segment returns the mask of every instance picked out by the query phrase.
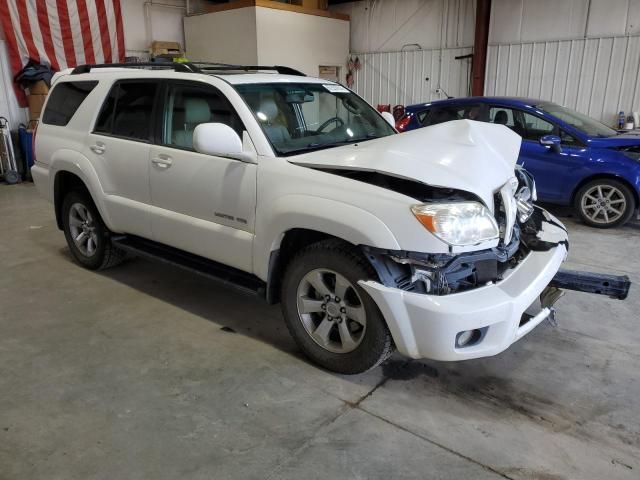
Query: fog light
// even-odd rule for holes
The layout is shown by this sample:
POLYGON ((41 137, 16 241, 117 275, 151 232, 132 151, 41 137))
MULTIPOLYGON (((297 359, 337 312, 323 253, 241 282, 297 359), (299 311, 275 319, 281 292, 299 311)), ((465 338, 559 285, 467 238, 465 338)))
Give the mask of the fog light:
POLYGON ((470 346, 478 342, 482 336, 482 331, 478 329, 473 329, 475 330, 470 330, 459 332, 456 337, 456 347, 459 348, 470 346))

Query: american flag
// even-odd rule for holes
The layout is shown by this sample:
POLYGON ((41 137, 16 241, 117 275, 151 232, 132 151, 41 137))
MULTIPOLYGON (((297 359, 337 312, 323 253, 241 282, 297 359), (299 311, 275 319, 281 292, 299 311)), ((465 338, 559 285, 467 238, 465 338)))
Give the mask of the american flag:
POLYGON ((82 64, 123 62, 125 56, 124 35, 120 0, 0 0, 0 20, 8 44, 11 66, 14 74, 20 71, 29 59, 48 64, 55 71, 82 64))

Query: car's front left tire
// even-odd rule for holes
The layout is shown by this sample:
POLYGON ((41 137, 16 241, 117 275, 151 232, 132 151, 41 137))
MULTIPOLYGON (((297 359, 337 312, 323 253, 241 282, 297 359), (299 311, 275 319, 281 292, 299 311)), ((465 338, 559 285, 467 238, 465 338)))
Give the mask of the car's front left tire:
POLYGON ((282 284, 281 297, 283 315, 289 331, 300 348, 312 361, 329 370, 343 374, 354 374, 363 372, 375 367, 389 357, 393 350, 392 339, 383 316, 375 303, 359 284, 359 280, 375 279, 375 273, 371 266, 356 248, 338 240, 327 240, 309 246, 298 253, 287 266, 282 284))
POLYGON ((617 180, 608 178, 593 179, 581 187, 575 195, 575 208, 582 219, 587 225, 598 228, 610 228, 623 225, 631 219, 636 208, 634 195, 627 185, 617 180))
POLYGON ((121 262, 126 253, 112 245, 109 230, 105 225, 91 197, 84 191, 76 190, 68 193, 64 198, 62 208, 63 231, 71 253, 76 262, 88 269, 95 270, 109 268, 121 262))

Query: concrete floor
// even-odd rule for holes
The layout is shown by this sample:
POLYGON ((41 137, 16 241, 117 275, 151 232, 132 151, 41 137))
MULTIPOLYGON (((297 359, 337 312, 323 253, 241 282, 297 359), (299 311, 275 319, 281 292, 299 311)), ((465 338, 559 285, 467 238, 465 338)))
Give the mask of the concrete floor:
MULTIPOLYGON (((0 186, 0 480, 55 479, 346 479, 640 479, 640 330, 638 323, 640 288, 636 285, 626 302, 570 292, 559 303, 559 328, 544 324, 506 352, 492 359, 453 364, 395 358, 367 375, 344 377, 321 371, 303 359, 284 328, 279 310, 170 267, 137 260, 101 274, 84 270, 71 262, 62 233, 55 228, 52 206, 40 199, 32 185, 0 186)), ((628 274, 636 284, 640 282, 639 225, 604 232, 587 228, 566 217, 571 235, 570 267, 628 274)))

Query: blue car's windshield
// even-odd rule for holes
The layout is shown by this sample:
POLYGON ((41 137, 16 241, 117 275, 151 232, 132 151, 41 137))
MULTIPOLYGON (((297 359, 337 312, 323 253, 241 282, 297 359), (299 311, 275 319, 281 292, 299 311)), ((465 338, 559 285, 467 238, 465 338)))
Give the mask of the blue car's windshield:
POLYGON ((251 109, 267 137, 278 154, 285 156, 373 139, 395 134, 393 129, 370 105, 346 88, 338 84, 300 83, 283 83, 243 84, 234 86, 251 109))
POLYGON ((553 103, 542 103, 535 106, 539 109, 574 127, 589 136, 602 137, 609 137, 617 135, 616 131, 600 122, 578 112, 553 103))

